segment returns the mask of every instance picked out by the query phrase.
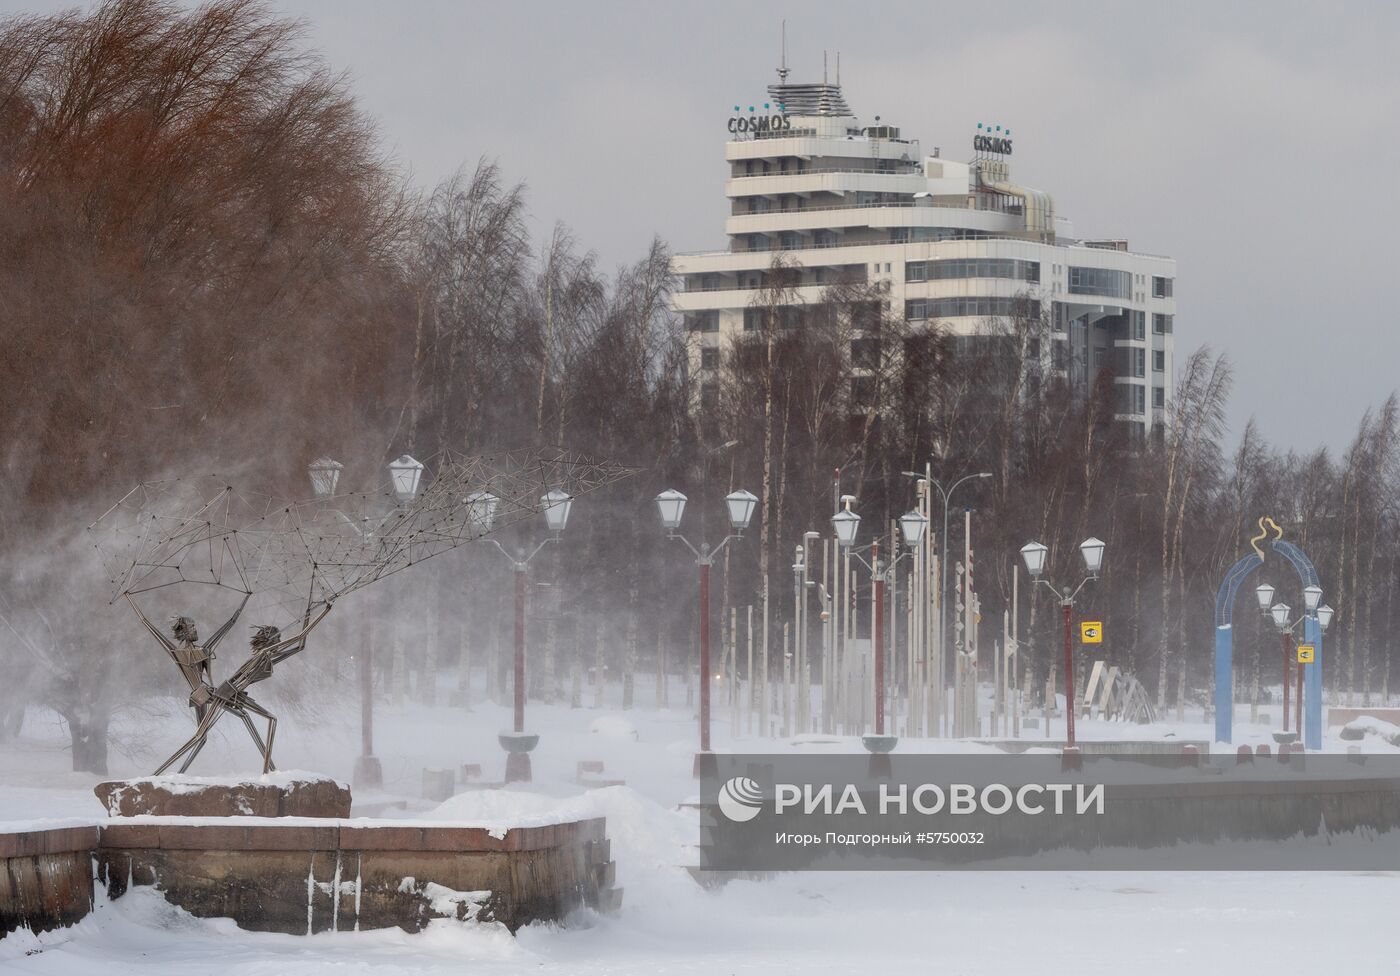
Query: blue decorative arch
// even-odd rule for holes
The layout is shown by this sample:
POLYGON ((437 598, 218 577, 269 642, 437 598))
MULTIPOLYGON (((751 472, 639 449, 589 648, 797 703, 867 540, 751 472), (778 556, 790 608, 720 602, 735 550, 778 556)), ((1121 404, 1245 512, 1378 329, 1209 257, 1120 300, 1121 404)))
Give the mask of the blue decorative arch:
MULTIPOLYGON (((1232 742, 1233 701, 1233 643, 1232 608, 1240 587, 1248 576, 1263 564, 1263 557, 1257 549, 1241 558, 1227 573, 1217 593, 1215 612, 1216 639, 1215 676, 1215 739, 1219 742, 1232 742)), ((1299 666, 1304 668, 1305 713, 1303 725, 1305 747, 1309 749, 1320 749, 1322 744, 1321 705, 1322 632, 1316 616, 1309 615, 1304 621, 1304 642, 1314 645, 1313 663, 1299 666)), ((1276 538, 1269 546, 1286 559, 1297 572, 1302 586, 1320 585, 1315 566, 1307 555, 1293 543, 1276 538)))

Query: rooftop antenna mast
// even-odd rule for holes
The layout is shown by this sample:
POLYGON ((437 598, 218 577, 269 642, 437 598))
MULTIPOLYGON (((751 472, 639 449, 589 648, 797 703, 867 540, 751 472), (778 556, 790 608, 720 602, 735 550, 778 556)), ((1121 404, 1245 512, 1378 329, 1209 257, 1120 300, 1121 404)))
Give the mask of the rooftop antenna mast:
POLYGON ((828 80, 827 65, 827 53, 824 49, 823 56, 823 85, 827 84, 828 80))
POLYGON ((836 84, 838 88, 840 85, 840 52, 838 51, 836 55, 836 84))
POLYGON ((781 24, 781 58, 780 67, 777 72, 780 78, 780 84, 784 84, 789 71, 786 65, 786 22, 784 18, 781 24))

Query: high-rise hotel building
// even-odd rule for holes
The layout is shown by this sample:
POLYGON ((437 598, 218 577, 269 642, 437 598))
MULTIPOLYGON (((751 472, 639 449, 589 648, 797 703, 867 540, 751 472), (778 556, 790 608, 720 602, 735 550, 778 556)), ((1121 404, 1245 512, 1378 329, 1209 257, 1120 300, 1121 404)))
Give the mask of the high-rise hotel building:
POLYGON ((892 304, 912 325, 937 322, 957 336, 979 336, 1028 297, 1041 303, 1051 343, 1043 361, 1082 389, 1107 369, 1116 387, 1116 417, 1145 434, 1160 423, 1173 380, 1174 259, 1129 250, 1125 240, 1078 240, 1048 194, 1013 182, 1009 168, 1014 145, 1011 132, 987 124, 974 135, 970 162, 954 161, 935 148, 930 154, 888 121, 862 125, 844 101, 839 84, 780 84, 769 86, 767 102, 729 119, 727 250, 676 255, 674 267, 684 284, 673 300, 692 335, 692 365, 702 381, 732 337, 757 323, 753 301, 778 250, 801 266, 795 296, 803 303, 818 302, 827 286, 841 279, 882 283, 892 304))

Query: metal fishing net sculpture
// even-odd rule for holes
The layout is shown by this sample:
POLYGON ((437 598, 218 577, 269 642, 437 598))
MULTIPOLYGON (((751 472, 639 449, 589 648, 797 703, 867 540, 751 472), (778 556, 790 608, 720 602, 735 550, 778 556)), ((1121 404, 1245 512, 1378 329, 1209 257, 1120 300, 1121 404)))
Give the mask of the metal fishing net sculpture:
POLYGON ((310 465, 314 498, 294 500, 240 489, 215 475, 142 483, 87 528, 111 584, 111 603, 124 599, 186 680, 196 731, 155 772, 159 776, 176 763, 187 772, 217 722, 226 714, 238 717, 262 755, 264 772, 272 772, 277 718, 248 693, 251 686, 271 677, 277 665, 305 649, 308 637, 345 595, 511 524, 525 520, 635 473, 637 469, 557 450, 470 456, 446 453, 435 460, 436 476, 419 490, 425 465, 405 455, 390 465, 390 483, 377 491, 337 493, 341 465, 324 458, 310 465), (202 587, 208 604, 215 591, 237 601, 231 615, 202 642, 195 618, 184 613, 171 616, 168 633, 147 616, 137 599, 162 590, 188 600, 202 587), (253 627, 246 660, 220 681, 215 674, 216 651, 253 600, 264 621, 253 627), (259 733, 254 717, 266 722, 266 739, 259 733))

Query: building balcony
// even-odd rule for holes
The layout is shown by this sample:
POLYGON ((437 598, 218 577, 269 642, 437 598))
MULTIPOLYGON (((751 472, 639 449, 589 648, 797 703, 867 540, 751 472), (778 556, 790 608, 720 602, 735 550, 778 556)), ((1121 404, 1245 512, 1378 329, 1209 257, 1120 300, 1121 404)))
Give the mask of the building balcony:
POLYGON ((733 215, 725 220, 726 235, 772 234, 788 231, 810 231, 848 227, 896 228, 901 227, 945 227, 1005 233, 1024 230, 1024 220, 1018 215, 948 205, 940 206, 922 200, 903 203, 854 204, 836 207, 792 209, 733 215))

